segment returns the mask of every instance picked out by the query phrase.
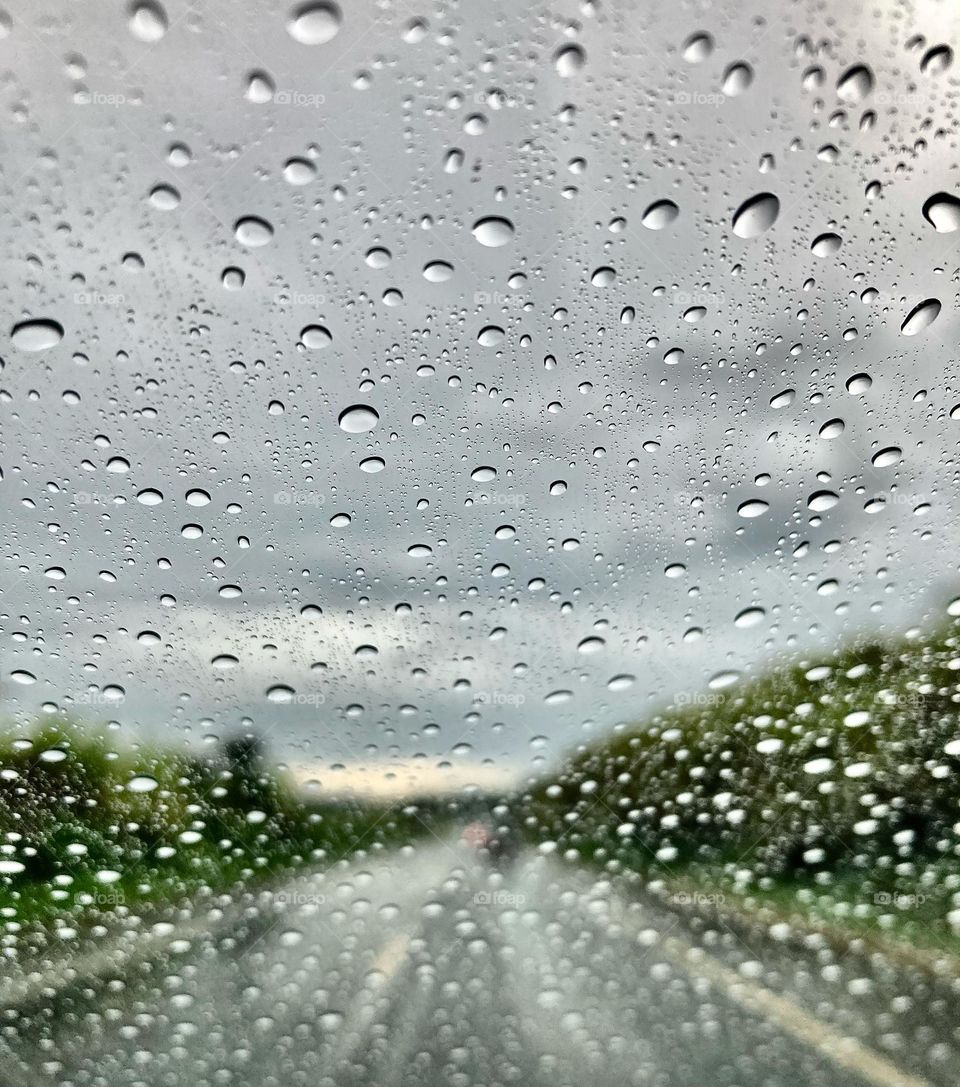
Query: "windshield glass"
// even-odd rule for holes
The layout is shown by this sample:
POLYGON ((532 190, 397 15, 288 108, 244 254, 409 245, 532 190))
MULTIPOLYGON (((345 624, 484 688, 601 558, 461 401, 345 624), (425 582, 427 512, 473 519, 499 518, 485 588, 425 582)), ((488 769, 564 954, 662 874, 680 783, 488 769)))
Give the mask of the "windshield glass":
POLYGON ((5 244, 0 362, 0 639, 0 1083, 65 1087, 374 1086, 943 1087, 960 1082, 960 523, 956 128, 958 11, 940 2, 710 4, 310 0, 306 3, 0 0, 0 236, 5 244))

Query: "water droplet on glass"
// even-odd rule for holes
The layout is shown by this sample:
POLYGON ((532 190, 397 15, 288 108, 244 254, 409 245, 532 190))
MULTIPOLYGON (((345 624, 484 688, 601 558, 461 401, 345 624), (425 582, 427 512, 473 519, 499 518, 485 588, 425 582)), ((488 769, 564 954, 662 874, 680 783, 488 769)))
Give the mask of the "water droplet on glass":
POLYGON ((834 233, 829 232, 818 235, 811 244, 811 250, 816 257, 823 258, 833 255, 839 250, 842 244, 842 240, 840 236, 834 233))
POLYGON ((63 327, 57 322, 49 319, 36 319, 21 322, 13 326, 11 333, 11 339, 14 346, 25 351, 41 351, 50 349, 62 340, 64 333, 63 327))
POLYGON ((872 465, 877 468, 885 468, 892 467, 899 463, 902 457, 902 451, 899 447, 891 446, 877 452, 872 458, 872 465))
POLYGON ((265 104, 271 101, 275 93, 275 85, 270 75, 261 69, 248 73, 245 91, 245 97, 253 104, 265 104))
POLYGON ((326 327, 321 325, 308 325, 303 328, 300 333, 300 339, 304 346, 312 350, 319 350, 328 346, 333 340, 332 335, 326 327))
POLYGON ((555 51, 553 59, 554 66, 557 72, 561 77, 568 78, 575 76, 583 69, 586 63, 586 52, 579 44, 566 44, 555 51))
POLYGON ((714 38, 707 32, 696 32, 688 37, 683 44, 681 52, 683 59, 691 64, 698 64, 708 59, 714 50, 714 38))
POLYGON ((752 84, 754 77, 754 72, 750 65, 744 62, 738 62, 729 66, 724 73, 721 90, 726 97, 736 97, 746 92, 752 84))
POLYGON ((250 216, 239 219, 236 223, 234 229, 235 237, 240 244, 248 248, 262 247, 270 243, 274 235, 273 227, 266 221, 257 217, 250 216))
POLYGON ((677 219, 679 215, 679 208, 673 201, 665 199, 656 201, 648 206, 641 218, 641 224, 648 229, 656 231, 664 229, 677 219))
POLYGON ((874 85, 874 77, 870 68, 862 64, 857 64, 847 69, 840 77, 837 83, 837 95, 841 100, 850 104, 857 104, 872 92, 874 85))
POLYGON ((773 225, 779 215, 780 205, 779 199, 773 194, 765 192, 756 195, 743 202, 733 216, 732 227, 734 234, 743 239, 751 239, 763 233, 773 225))
POLYGON ((312 162, 302 158, 290 158, 283 167, 283 176, 287 183, 294 186, 304 186, 311 182, 316 176, 316 168, 312 162))
POLYGON ((128 9, 129 13, 128 26, 132 35, 142 42, 153 43, 163 38, 168 28, 168 19, 164 9, 159 3, 151 2, 138 2, 131 5, 128 9))
POLYGON ((928 298, 917 305, 908 315, 901 326, 900 332, 906 336, 913 336, 925 330, 936 320, 942 308, 939 300, 935 298, 928 298))
POLYGON ((921 60, 920 69, 923 74, 933 75, 943 72, 952 65, 953 57, 953 51, 948 45, 940 44, 929 48, 924 54, 921 60))
POLYGON ((960 229, 960 199, 943 192, 939 192, 928 198, 923 205, 922 210, 923 217, 939 232, 948 233, 960 229))
POLYGON ((753 499, 743 502, 738 506, 737 513, 741 518, 750 519, 756 518, 764 514, 769 508, 769 504, 765 501, 757 499, 753 499))
POLYGON ((515 231, 512 223, 503 217, 487 217, 477 221, 472 228, 472 233, 475 239, 483 246, 492 248, 501 247, 507 244, 513 239, 515 231))
POLYGON ((273 703, 280 704, 292 704, 296 693, 294 688, 284 684, 276 684, 267 689, 266 694, 267 700, 273 703))
POLYGON ((149 775, 136 775, 127 783, 126 788, 129 792, 136 793, 147 793, 153 791, 158 787, 159 783, 156 778, 149 775))
POLYGON ((310 46, 324 44, 332 40, 340 31, 342 20, 342 14, 338 5, 330 0, 320 2, 303 4, 294 11, 287 27, 289 34, 299 43, 310 46))
POLYGON ((348 433, 354 434, 365 433, 375 428, 379 422, 379 415, 373 408, 366 405, 354 405, 341 412, 338 421, 341 429, 348 433))

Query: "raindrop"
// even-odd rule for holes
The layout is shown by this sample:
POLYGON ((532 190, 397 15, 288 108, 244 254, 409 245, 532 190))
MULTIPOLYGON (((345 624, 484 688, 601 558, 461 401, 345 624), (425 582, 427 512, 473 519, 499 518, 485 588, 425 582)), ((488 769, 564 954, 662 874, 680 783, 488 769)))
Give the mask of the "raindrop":
POLYGON ((766 513, 769 508, 769 504, 765 501, 757 499, 753 499, 742 502, 736 511, 741 518, 748 519, 756 518, 766 513))
POLYGON ((129 792, 136 793, 146 793, 154 791, 159 785, 157 779, 149 775, 136 775, 127 783, 126 787, 129 792))
POLYGON ((247 100, 255 104, 265 104, 273 99, 275 91, 275 85, 269 74, 261 70, 257 70, 248 73, 245 94, 247 100))
POLYGON ((311 182, 316 176, 317 170, 313 163, 303 158, 290 158, 283 167, 283 175, 288 184, 295 186, 304 186, 311 182))
POLYGON ((714 50, 714 38, 707 32, 696 32, 687 38, 682 47, 682 58, 690 64, 698 64, 708 59, 714 50))
POLYGON ((149 200, 152 206, 157 209, 163 211, 172 211, 180 204, 181 198, 179 192, 172 186, 165 184, 158 184, 151 191, 149 195, 149 200))
POLYGON ((946 70, 952 65, 953 57, 953 51, 948 45, 940 44, 929 48, 922 57, 920 69, 923 74, 938 74, 946 70))
POLYGON ((845 386, 848 393, 855 395, 859 395, 864 393, 870 389, 872 385, 872 379, 867 373, 858 373, 848 379, 845 386))
POLYGON ((780 205, 779 199, 773 194, 765 192, 756 195, 743 202, 733 216, 732 227, 734 234, 743 239, 751 239, 763 233, 773 225, 779 215, 780 205))
POLYGON ((504 330, 500 326, 491 325, 483 328, 478 334, 477 341, 480 346, 489 347, 497 345, 503 341, 505 334, 504 330))
POLYGON ((738 62, 729 66, 723 75, 722 92, 726 97, 736 97, 746 92, 752 84, 754 77, 754 72, 750 65, 744 62, 738 62))
POLYGON ((593 636, 582 639, 577 647, 578 652, 584 655, 592 655, 601 651, 605 648, 606 644, 605 640, 597 636, 593 636))
POLYGON ((607 681, 607 689, 614 692, 617 692, 629 689, 635 684, 635 676, 631 674, 617 674, 607 681))
POLYGON ((160 4, 150 0, 150 2, 140 2, 130 5, 129 12, 128 26, 132 35, 142 42, 153 43, 163 38, 168 28, 168 20, 165 10, 160 4))
POLYGON ((303 328, 300 333, 300 340, 306 348, 313 350, 318 350, 326 347, 331 343, 333 339, 332 335, 326 327, 321 325, 308 325, 303 328))
POLYGON ((850 104, 857 104, 872 92, 875 80, 870 68, 862 64, 858 64, 849 68, 842 74, 837 83, 837 95, 841 100, 850 104))
POLYGON ((663 199, 649 205, 641 218, 641 224, 648 229, 656 231, 664 229, 676 220, 679 215, 679 208, 672 200, 663 199))
POLYGON ((569 44, 561 47, 554 53, 553 61, 555 69, 561 77, 568 78, 575 76, 583 69, 586 63, 586 52, 579 44, 569 44))
POLYGON ((925 330, 936 320, 942 308, 939 300, 935 298, 928 298, 917 305, 908 315, 901 326, 900 332, 906 336, 913 336, 925 330))
POLYGON ((923 205, 922 210, 923 217, 939 232, 948 233, 960 229, 960 199, 943 192, 939 192, 928 198, 923 205))
POLYGON ((547 705, 555 705, 565 703, 573 699, 573 692, 569 690, 561 689, 549 693, 545 696, 544 701, 547 705))
POLYGON ((872 465, 877 468, 885 468, 892 467, 900 462, 902 455, 902 451, 899 447, 891 446, 877 452, 872 458, 872 465))
POLYGON ((266 694, 267 700, 273 703, 280 704, 292 704, 296 693, 294 688, 284 684, 276 684, 267 689, 266 694))
POLYGON ((234 228, 235 237, 240 244, 248 248, 255 248, 264 246, 270 243, 274 235, 273 227, 265 220, 255 217, 244 217, 237 221, 234 228))
POLYGON ((824 512, 836 506, 839 500, 838 495, 833 492, 826 490, 823 490, 812 493, 807 502, 808 509, 814 512, 824 512))
POLYGON ((591 282, 593 286, 602 288, 612 285, 616 278, 616 271, 612 268, 607 266, 598 268, 592 273, 591 282))
POLYGON ((819 436, 827 441, 835 438, 842 434, 845 428, 844 420, 837 418, 824 422, 819 431, 819 436))
POLYGON ((818 235, 811 244, 811 250, 815 256, 822 258, 830 256, 836 253, 840 248, 842 244, 842 240, 840 236, 834 233, 829 232, 818 235))
POLYGON ((744 629, 751 628, 760 624, 766 618, 766 613, 764 609, 760 607, 748 607, 739 612, 734 620, 735 626, 744 629))
POLYGON ((441 261, 436 261, 426 264, 423 270, 423 278, 429 282, 436 283, 445 282, 452 278, 454 271, 453 266, 448 263, 441 261))
POLYGON ((354 405, 341 412, 338 419, 341 429, 348 433, 355 434, 365 433, 375 428, 379 422, 379 415, 373 408, 366 405, 354 405))
POLYGON ((22 322, 14 325, 11 331, 11 339, 14 346, 25 351, 41 351, 50 349, 62 340, 64 333, 63 327, 57 322, 50 319, 36 319, 22 322))
POLYGON ((487 217, 479 220, 473 226, 472 231, 474 238, 483 246, 492 248, 501 247, 509 243, 513 239, 515 232, 513 224, 508 220, 501 217, 487 217))
POLYGON ((296 9, 287 25, 288 33, 299 43, 312 46, 327 43, 335 37, 341 28, 342 14, 338 5, 329 0, 321 2, 304 4, 296 9))

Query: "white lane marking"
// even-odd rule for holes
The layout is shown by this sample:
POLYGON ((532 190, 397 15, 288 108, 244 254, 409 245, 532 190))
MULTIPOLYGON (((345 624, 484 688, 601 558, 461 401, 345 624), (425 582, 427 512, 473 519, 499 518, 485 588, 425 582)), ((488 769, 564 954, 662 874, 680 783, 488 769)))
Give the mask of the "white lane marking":
POLYGON ((854 1039, 844 1035, 805 1011, 792 1001, 755 982, 748 980, 722 964, 710 954, 679 938, 670 935, 657 944, 684 971, 698 974, 723 991, 725 995, 746 1010, 769 1020, 786 1033, 828 1057, 838 1066, 855 1074, 874 1087, 933 1087, 928 1080, 904 1072, 883 1057, 854 1039))
POLYGON ((338 1037, 332 1053, 332 1067, 336 1068, 343 1060, 351 1060, 362 1044, 366 1032, 376 1018, 376 993, 386 987, 396 974, 406 959, 411 942, 411 935, 400 933, 393 936, 381 949, 373 961, 364 983, 353 999, 338 1031, 338 1037), (371 977, 375 971, 379 977, 371 977))

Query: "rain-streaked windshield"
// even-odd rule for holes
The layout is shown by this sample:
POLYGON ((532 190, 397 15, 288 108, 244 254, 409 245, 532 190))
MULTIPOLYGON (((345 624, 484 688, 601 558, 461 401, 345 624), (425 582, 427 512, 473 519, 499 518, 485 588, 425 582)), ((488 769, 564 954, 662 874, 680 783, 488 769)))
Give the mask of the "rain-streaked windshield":
POLYGON ((0 0, 0 503, 0 1087, 794 1087, 948 1087, 960 1081, 960 474, 958 12, 942 0, 864 3, 567 0, 552 6, 504 0, 309 0, 301 5, 234 0, 0 0))

